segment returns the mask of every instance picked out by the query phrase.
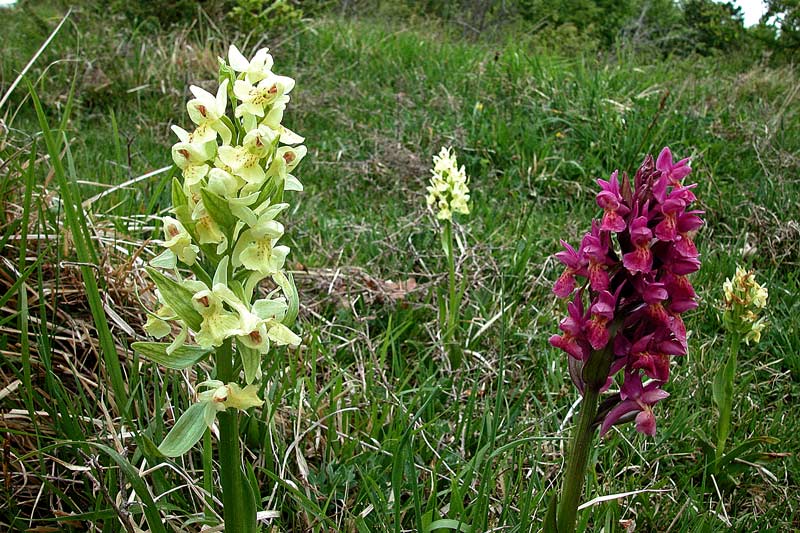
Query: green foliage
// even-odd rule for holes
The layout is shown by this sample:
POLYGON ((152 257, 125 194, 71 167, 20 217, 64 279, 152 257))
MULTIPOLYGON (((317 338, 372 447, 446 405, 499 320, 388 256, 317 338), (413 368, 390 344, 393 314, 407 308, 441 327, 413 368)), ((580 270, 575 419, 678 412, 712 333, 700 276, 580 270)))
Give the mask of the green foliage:
POLYGON ((302 22, 303 12, 298 3, 287 0, 229 0, 231 5, 226 17, 233 28, 246 33, 255 32, 270 32, 278 30, 285 31, 297 26, 302 22))
POLYGON ((762 19, 762 23, 770 22, 780 30, 776 41, 776 45, 780 51, 788 57, 792 56, 796 62, 798 52, 800 52, 800 0, 764 0, 768 10, 762 19))
POLYGON ((169 1, 155 0, 112 0, 108 2, 95 2, 95 8, 104 13, 108 11, 121 14, 134 24, 167 28, 175 25, 188 24, 197 19, 201 9, 214 18, 223 11, 226 0, 173 0, 169 1))
MULTIPOLYGON (((533 49, 530 25, 498 41, 490 34, 466 44, 460 28, 412 18, 398 24, 321 17, 310 31, 291 36, 272 51, 299 80, 291 128, 305 133, 310 147, 307 192, 298 197, 292 259, 298 288, 310 304, 299 312, 309 342, 302 349, 265 367, 264 411, 242 415, 253 478, 275 498, 257 507, 280 512, 270 525, 285 531, 423 529, 432 525, 536 532, 546 515, 548 488, 559 483, 565 416, 574 400, 564 359, 545 342, 558 326, 550 286, 559 273, 549 257, 595 215, 594 182, 618 165, 629 170, 645 152, 668 142, 677 155, 693 155, 698 194, 709 221, 697 237, 705 265, 694 280, 704 304, 688 318, 691 355, 675 364, 656 439, 643 439, 629 427, 616 428, 595 448, 588 484, 596 495, 660 489, 594 505, 578 517, 587 530, 611 531, 633 518, 641 531, 725 530, 750 531, 795 528, 800 490, 800 426, 794 412, 800 391, 800 278, 799 189, 800 111, 794 104, 797 70, 741 63, 734 53, 706 58, 621 53, 614 59, 533 49), (437 317, 428 289, 439 282, 444 257, 422 207, 429 158, 444 143, 462 150, 475 195, 474 211, 458 261, 468 267, 460 333, 468 344, 460 372, 448 373, 427 328, 437 317), (747 468, 719 490, 700 473, 706 448, 698 436, 714 441, 713 377, 724 362, 719 313, 712 303, 741 250, 749 250, 771 289, 770 330, 758 348, 739 358, 726 470, 747 468), (392 300, 381 284, 414 276, 419 287, 392 300), (767 450, 775 461, 759 472, 739 461, 762 461, 767 450), (754 434, 774 437, 735 456, 754 434)), ((161 367, 124 348, 131 339, 115 322, 110 326, 130 402, 118 402, 107 381, 111 364, 90 340, 98 338, 90 306, 71 280, 84 273, 106 282, 98 301, 120 314, 139 305, 128 289, 144 274, 127 275, 119 267, 136 258, 151 259, 152 218, 170 203, 166 172, 113 192, 113 186, 170 163, 167 118, 184 112, 186 85, 216 78, 222 38, 201 21, 179 48, 174 33, 130 33, 127 24, 85 17, 71 21, 26 77, 35 83, 53 137, 69 139, 74 173, 67 166, 63 143, 48 156, 38 118, 22 86, 2 109, 9 133, 0 141, 4 288, 0 359, 3 379, 22 384, 1 397, 11 493, 0 506, 0 530, 120 528, 128 515, 139 529, 186 531, 220 523, 213 503, 219 481, 211 473, 213 436, 167 467, 146 442, 161 442, 174 424, 164 413, 192 403, 186 374, 161 367), (75 203, 111 191, 87 209, 92 244, 107 262, 82 261, 64 236, 66 205, 57 201, 59 177, 48 179, 59 156, 74 177, 75 203), (83 64, 100 62, 113 83, 102 101, 80 88, 83 64), (124 460, 104 452, 91 463, 85 454, 99 445, 47 447, 86 435, 124 451, 124 460), (79 81, 69 119, 56 129, 74 79, 79 81), (116 494, 138 495, 121 516, 113 509, 116 494), (29 215, 28 238, 19 239, 13 220, 29 215), (15 329, 29 332, 27 349, 15 329)), ((54 22, 9 10, 0 21, 4 91, 47 35, 54 22)), ((209 379, 200 364, 192 383, 209 379)), ((575 48, 585 36, 575 29, 575 48)))
POLYGON ((715 52, 729 52, 735 49, 741 49, 746 34, 741 9, 730 2, 723 3, 712 0, 687 0, 684 5, 684 17, 685 23, 691 30, 690 38, 692 39, 695 50, 704 54, 709 54, 715 52))

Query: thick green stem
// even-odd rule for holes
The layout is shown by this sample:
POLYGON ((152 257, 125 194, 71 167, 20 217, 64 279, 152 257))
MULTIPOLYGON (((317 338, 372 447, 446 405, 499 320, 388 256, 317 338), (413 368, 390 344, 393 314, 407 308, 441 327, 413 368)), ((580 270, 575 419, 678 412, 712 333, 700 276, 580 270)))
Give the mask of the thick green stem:
MULTIPOLYGON (((255 533, 257 529, 255 502, 252 491, 242 470, 242 460, 239 436, 239 419, 236 410, 220 412, 218 416, 220 437, 218 450, 222 490, 223 512, 226 533, 255 533)), ((231 342, 229 338, 216 352, 216 363, 218 379, 226 383, 234 381, 231 342)))
POLYGON ((599 394, 599 387, 592 387, 587 384, 581 406, 578 424, 574 431, 570 449, 570 454, 567 459, 567 468, 561 496, 559 503, 558 524, 558 533, 566 533, 575 530, 577 511, 580 502, 589 456, 594 434, 593 423, 597 413, 599 394))

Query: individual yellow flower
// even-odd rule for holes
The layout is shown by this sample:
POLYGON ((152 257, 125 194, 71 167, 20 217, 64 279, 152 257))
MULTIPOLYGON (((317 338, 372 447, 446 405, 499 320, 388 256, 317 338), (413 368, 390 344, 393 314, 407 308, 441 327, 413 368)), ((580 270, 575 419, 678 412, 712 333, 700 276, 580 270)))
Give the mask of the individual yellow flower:
POLYGON ((192 299, 192 305, 202 317, 201 329, 195 334, 195 339, 198 345, 204 348, 218 347, 228 338, 241 334, 239 317, 234 313, 226 310, 215 286, 213 289, 206 289, 196 292, 192 299))
POLYGON ((230 408, 244 410, 254 407, 260 407, 264 402, 258 396, 258 387, 254 385, 248 385, 242 388, 237 384, 233 383, 224 384, 218 380, 209 380, 198 385, 209 389, 198 394, 198 402, 207 402, 213 404, 217 411, 222 411, 230 408))
POLYGON ((221 119, 225 114, 227 103, 227 90, 228 80, 226 79, 220 85, 215 96, 201 88, 196 86, 191 86, 190 90, 195 97, 187 103, 187 109, 191 120, 197 126, 194 135, 197 142, 203 143, 214 141, 219 133, 224 145, 231 142, 232 134, 230 130, 221 119))
POLYGON ((173 131, 180 132, 178 137, 182 139, 172 147, 172 155, 174 163, 181 169, 185 182, 184 189, 193 189, 206 175, 211 170, 207 163, 213 156, 213 152, 208 143, 204 144, 188 141, 191 139, 190 134, 179 128, 175 127, 173 131))
POLYGON ((168 249, 182 262, 189 266, 194 265, 199 248, 192 244, 191 236, 182 224, 176 219, 167 216, 162 219, 165 238, 163 246, 168 249))
POLYGON ((232 263, 234 267, 243 266, 247 269, 258 273, 263 278, 274 274, 280 271, 290 250, 287 246, 275 245, 284 232, 284 226, 273 218, 285 208, 287 204, 276 204, 267 208, 258 214, 258 219, 254 225, 242 232, 234 248, 232 256, 232 263))
POLYGON ((262 224, 258 224, 252 228, 244 231, 234 251, 233 259, 234 264, 239 264, 252 271, 258 272, 265 277, 276 273, 282 269, 286 258, 290 250, 287 246, 274 246, 283 234, 284 229, 282 224, 276 221, 269 221, 262 224))
POLYGON ((262 184, 265 178, 265 173, 260 163, 261 159, 260 155, 251 152, 244 146, 221 146, 218 151, 218 156, 226 171, 239 177, 249 183, 262 184))
POLYGON ((273 59, 269 53, 269 48, 262 48, 258 50, 253 58, 249 61, 245 58, 235 45, 231 45, 228 56, 230 66, 235 72, 244 73, 246 80, 253 84, 262 80, 270 75, 273 64, 273 59))
POLYGON ((281 76, 270 73, 267 77, 260 81, 255 85, 247 80, 237 80, 234 84, 234 93, 241 102, 237 107, 234 114, 239 117, 246 113, 259 117, 264 117, 266 108, 291 91, 295 83, 293 79, 285 76, 281 76))

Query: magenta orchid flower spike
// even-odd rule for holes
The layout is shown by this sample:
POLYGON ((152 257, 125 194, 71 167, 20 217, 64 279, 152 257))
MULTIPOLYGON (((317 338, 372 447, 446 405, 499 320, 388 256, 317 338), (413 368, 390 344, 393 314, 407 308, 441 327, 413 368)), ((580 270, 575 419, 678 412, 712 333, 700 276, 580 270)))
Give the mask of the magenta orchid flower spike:
POLYGON ((700 268, 699 254, 691 236, 702 226, 701 211, 688 209, 696 199, 691 186, 682 183, 692 170, 688 158, 674 163, 670 148, 664 148, 656 160, 648 155, 631 182, 626 174, 613 173, 608 180, 597 180, 601 189, 595 200, 603 212, 601 220, 595 220, 577 250, 561 240, 564 250, 555 257, 567 267, 552 289, 561 298, 571 298, 567 316, 559 326, 562 333, 551 337, 550 343, 568 353, 571 377, 582 394, 589 380, 601 390, 610 385, 615 374, 624 367, 624 376, 616 404, 604 404, 601 434, 605 434, 612 425, 635 418, 637 431, 653 436, 657 428, 652 406, 669 395, 660 388, 669 380, 670 358, 687 354, 686 331, 681 314, 697 307, 696 294, 687 276, 700 268))
POLYGON ((594 221, 577 250, 562 239, 564 250, 554 255, 567 268, 554 284, 553 291, 559 298, 571 298, 567 308, 568 314, 559 325, 560 333, 549 338, 551 344, 567 353, 570 376, 583 397, 579 419, 575 428, 560 498, 554 498, 544 531, 574 532, 594 428, 599 424, 602 436, 614 425, 634 419, 637 432, 652 436, 657 432, 653 406, 670 395, 661 388, 669 379, 671 357, 687 354, 687 333, 681 314, 697 307, 696 294, 687 276, 700 268, 699 254, 691 237, 703 224, 702 211, 687 210, 696 199, 692 191, 694 185, 684 186, 682 181, 692 171, 687 158, 674 163, 670 148, 664 148, 655 161, 648 154, 632 180, 615 170, 608 180, 596 180, 601 189, 596 198, 597 205, 604 210, 601 218, 594 221), (599 396, 614 383, 615 375, 625 369, 618 393, 599 404, 599 396), (557 508, 557 524, 553 522, 557 508))

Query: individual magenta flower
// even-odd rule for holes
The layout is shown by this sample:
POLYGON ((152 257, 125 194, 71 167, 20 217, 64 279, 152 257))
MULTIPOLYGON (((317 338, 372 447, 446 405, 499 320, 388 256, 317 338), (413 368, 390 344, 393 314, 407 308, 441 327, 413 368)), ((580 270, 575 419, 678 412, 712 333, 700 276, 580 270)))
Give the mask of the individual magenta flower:
POLYGON ((666 181, 667 185, 678 187, 681 185, 683 179, 691 173, 690 158, 684 158, 677 162, 673 163, 673 157, 669 148, 665 146, 660 153, 655 164, 656 168, 661 174, 660 178, 666 181))
POLYGON ((559 329, 564 333, 561 335, 555 335, 551 336, 549 341, 552 345, 561 349, 568 353, 572 357, 582 361, 590 354, 590 343, 584 337, 584 333, 588 317, 584 314, 582 296, 579 291, 573 301, 568 304, 568 316, 563 319, 559 325, 559 329))
POLYGON ((653 405, 669 396, 667 392, 660 389, 660 383, 656 381, 650 381, 643 386, 641 373, 633 371, 625 372, 625 379, 620 391, 621 402, 611 409, 603 421, 600 431, 602 437, 613 425, 619 422, 625 417, 635 414, 636 430, 652 437, 656 432, 656 421, 652 409, 653 405))
POLYGON ((601 190, 596 199, 598 206, 602 208, 604 212, 601 222, 600 229, 606 231, 620 232, 625 229, 626 223, 623 217, 630 212, 629 207, 625 205, 619 189, 618 174, 616 170, 607 181, 598 178, 597 183, 601 186, 601 190))
POLYGON ((644 273, 649 272, 652 267, 653 259, 650 245, 653 237, 652 231, 648 226, 648 220, 647 216, 638 216, 631 221, 628 233, 630 241, 633 246, 633 250, 623 255, 623 266, 632 273, 644 273))
POLYGON ((442 220, 451 220, 454 213, 469 215, 469 209, 468 205, 470 197, 467 182, 468 180, 463 166, 458 167, 457 159, 451 148, 442 148, 438 155, 433 156, 434 167, 431 171, 433 175, 430 180, 430 184, 427 188, 428 194, 426 198, 427 204, 437 210, 437 219, 442 220))
POLYGON ((581 246, 584 257, 587 261, 586 270, 592 291, 604 291, 608 288, 610 279, 609 274, 609 267, 613 266, 615 262, 609 258, 610 235, 606 232, 602 232, 599 225, 594 221, 592 225, 592 231, 584 237, 581 246))
POLYGON ((570 244, 561 239, 561 244, 566 249, 555 254, 556 259, 566 266, 566 268, 554 285, 553 291, 559 298, 565 298, 571 294, 576 286, 576 276, 587 276, 587 263, 583 255, 577 252, 570 244))

